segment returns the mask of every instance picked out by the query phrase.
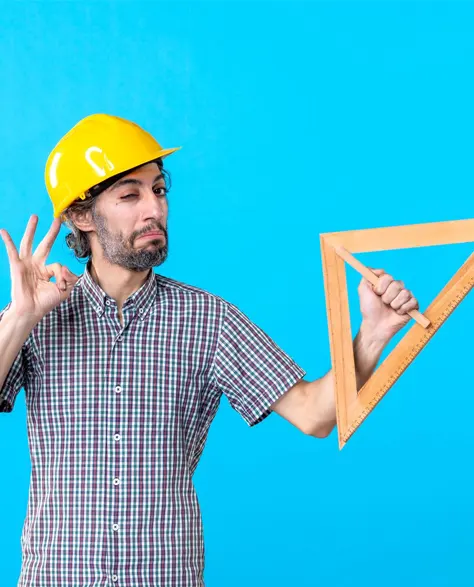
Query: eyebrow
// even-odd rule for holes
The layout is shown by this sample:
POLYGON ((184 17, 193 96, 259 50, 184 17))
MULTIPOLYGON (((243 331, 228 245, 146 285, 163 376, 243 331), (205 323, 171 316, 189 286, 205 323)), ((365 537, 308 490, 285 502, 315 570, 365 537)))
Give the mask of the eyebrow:
MULTIPOLYGON (((142 181, 137 179, 131 178, 125 178, 116 182, 110 189, 111 192, 115 190, 123 185, 129 184, 144 185, 142 181)), ((160 174, 155 177, 155 178, 152 183, 156 183, 159 179, 164 179, 164 175, 160 174)))

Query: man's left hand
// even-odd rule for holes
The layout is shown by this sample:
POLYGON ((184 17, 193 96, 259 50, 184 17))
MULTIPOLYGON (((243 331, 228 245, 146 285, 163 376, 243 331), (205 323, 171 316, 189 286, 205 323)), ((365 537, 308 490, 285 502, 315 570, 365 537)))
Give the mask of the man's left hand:
POLYGON ((403 281, 394 279, 382 269, 371 269, 371 271, 379 277, 378 284, 374 286, 364 278, 360 282, 358 289, 363 325, 378 339, 387 341, 412 319, 407 312, 419 308, 417 299, 412 295, 411 291, 405 288, 403 281))

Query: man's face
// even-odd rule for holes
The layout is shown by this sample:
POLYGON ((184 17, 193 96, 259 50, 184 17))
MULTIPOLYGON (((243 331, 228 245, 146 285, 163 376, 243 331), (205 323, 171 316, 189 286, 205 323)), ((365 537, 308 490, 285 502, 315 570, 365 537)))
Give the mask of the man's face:
POLYGON ((130 270, 140 272, 161 264, 165 261, 168 251, 167 217, 168 213, 168 204, 165 180, 156 163, 149 163, 123 177, 99 195, 97 203, 92 213, 92 218, 95 224, 97 239, 103 251, 103 255, 110 263, 118 265, 130 270), (160 231, 161 235, 150 237, 143 237, 144 234, 151 231, 160 231))

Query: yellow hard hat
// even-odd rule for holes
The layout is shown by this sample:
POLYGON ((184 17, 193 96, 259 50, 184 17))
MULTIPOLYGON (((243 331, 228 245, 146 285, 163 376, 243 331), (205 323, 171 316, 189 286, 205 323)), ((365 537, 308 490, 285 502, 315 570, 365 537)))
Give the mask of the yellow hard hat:
POLYGON ((82 119, 59 141, 48 157, 45 168, 45 180, 48 193, 53 205, 53 218, 57 218, 76 198, 85 199, 87 190, 109 178, 158 158, 163 158, 182 147, 165 149, 146 131, 138 125, 126 119, 106 114, 93 114, 82 119))

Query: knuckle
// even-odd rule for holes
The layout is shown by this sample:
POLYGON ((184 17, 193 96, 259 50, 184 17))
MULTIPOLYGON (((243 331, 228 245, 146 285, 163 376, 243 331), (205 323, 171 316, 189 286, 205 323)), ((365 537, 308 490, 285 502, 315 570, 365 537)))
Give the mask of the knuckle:
POLYGON ((378 295, 383 295, 387 289, 387 282, 381 278, 380 278, 376 285, 374 289, 378 295))

